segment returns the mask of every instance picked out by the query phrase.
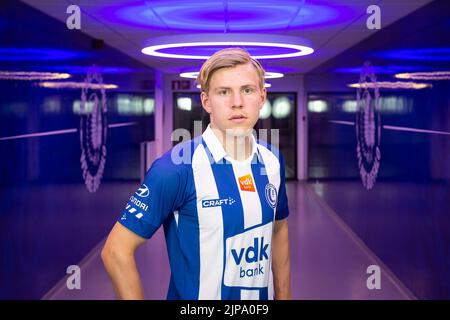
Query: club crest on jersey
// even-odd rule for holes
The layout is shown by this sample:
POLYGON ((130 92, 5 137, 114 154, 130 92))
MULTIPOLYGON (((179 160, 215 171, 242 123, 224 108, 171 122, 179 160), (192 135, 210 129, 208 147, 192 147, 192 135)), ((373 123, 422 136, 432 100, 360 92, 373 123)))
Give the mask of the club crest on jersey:
POLYGON ((274 185, 270 183, 268 183, 265 188, 265 193, 266 199, 271 208, 275 208, 277 200, 277 191, 274 185))
POLYGON ((147 197, 149 195, 149 191, 148 187, 144 184, 134 193, 138 196, 141 197, 147 197))
POLYGON ((251 175, 250 174, 238 178, 240 189, 243 191, 248 191, 255 192, 255 188, 253 180, 251 175))

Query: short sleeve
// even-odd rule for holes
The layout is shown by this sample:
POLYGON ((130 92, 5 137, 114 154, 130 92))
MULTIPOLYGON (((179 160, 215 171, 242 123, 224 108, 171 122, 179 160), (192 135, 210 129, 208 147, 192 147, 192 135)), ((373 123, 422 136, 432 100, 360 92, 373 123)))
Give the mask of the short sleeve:
POLYGON ((280 167, 280 185, 278 195, 278 199, 277 203, 275 219, 278 220, 284 219, 284 218, 288 217, 289 213, 288 202, 286 191, 285 180, 285 163, 284 158, 280 151, 279 155, 280 167))
POLYGON ((143 182, 133 195, 130 198, 118 222, 136 234, 144 238, 149 239, 165 221, 169 215, 173 213, 184 202, 184 192, 186 184, 186 179, 181 171, 181 166, 173 164, 169 156, 163 156, 155 161, 147 172, 143 182))

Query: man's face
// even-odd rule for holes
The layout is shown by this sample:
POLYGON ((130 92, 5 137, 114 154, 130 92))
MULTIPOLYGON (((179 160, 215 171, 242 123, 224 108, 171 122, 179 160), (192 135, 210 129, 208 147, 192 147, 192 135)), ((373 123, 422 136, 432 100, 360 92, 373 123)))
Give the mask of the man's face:
POLYGON ((258 74, 256 69, 251 63, 247 63, 230 68, 223 68, 218 70, 213 74, 211 79, 208 93, 202 92, 201 98, 204 109, 210 114, 211 126, 220 130, 225 134, 230 134, 240 136, 249 134, 258 120, 260 110, 264 103, 266 96, 266 90, 260 88, 258 74))

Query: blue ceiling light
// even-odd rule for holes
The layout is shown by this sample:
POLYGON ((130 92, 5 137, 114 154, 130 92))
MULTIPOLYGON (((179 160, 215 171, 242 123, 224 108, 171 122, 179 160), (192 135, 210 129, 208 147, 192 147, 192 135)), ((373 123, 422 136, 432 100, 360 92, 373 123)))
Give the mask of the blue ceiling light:
POLYGON ((450 48, 442 47, 437 48, 416 48, 404 49, 388 50, 374 53, 373 56, 386 59, 405 60, 428 61, 450 61, 450 48))
POLYGON ((106 6, 93 13, 108 19, 112 22, 135 27, 180 31, 240 32, 289 30, 311 28, 353 20, 357 14, 352 8, 327 1, 315 2, 314 4, 300 0, 259 1, 247 0, 192 0, 187 2, 179 0, 154 0, 147 2, 138 1, 106 6))
POLYGON ((221 49, 229 47, 241 47, 247 50, 254 59, 267 59, 290 58, 312 54, 314 51, 306 40, 299 37, 294 37, 274 35, 240 34, 192 34, 188 35, 184 34, 182 35, 153 38, 146 41, 145 45, 141 52, 148 55, 167 58, 188 59, 199 59, 204 60, 208 58, 215 52, 221 49))
POLYGON ((65 60, 69 60, 88 56, 88 54, 84 52, 69 50, 65 50, 49 48, 0 48, 0 61, 44 61, 65 60))

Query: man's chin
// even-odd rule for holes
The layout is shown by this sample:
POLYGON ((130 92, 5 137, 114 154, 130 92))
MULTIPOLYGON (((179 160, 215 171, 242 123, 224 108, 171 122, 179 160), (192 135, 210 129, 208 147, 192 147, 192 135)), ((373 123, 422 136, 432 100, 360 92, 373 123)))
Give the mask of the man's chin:
POLYGON ((235 128, 230 128, 226 129, 226 135, 238 138, 240 137, 244 137, 248 136, 252 134, 252 129, 254 128, 237 127, 233 127, 235 128))

